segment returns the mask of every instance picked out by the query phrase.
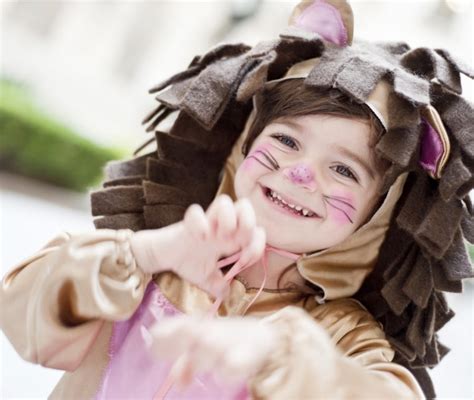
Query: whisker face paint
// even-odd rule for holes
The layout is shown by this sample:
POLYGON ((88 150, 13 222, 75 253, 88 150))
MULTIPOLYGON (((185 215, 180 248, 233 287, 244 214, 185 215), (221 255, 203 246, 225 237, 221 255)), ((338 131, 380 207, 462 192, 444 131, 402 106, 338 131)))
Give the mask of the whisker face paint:
POLYGON ((246 157, 245 161, 252 159, 256 160, 258 162, 263 166, 271 171, 278 170, 280 167, 278 163, 272 154, 268 150, 263 147, 259 147, 253 151, 246 157))
POLYGON ((280 167, 277 161, 274 157, 270 152, 266 151, 264 154, 265 156, 271 163, 275 168, 277 171, 280 167))
POLYGON ((336 196, 325 196, 328 198, 332 200, 334 200, 341 203, 355 211, 355 207, 350 203, 348 199, 336 196))
POLYGON ((336 196, 330 196, 324 195, 323 198, 326 203, 334 209, 339 211, 334 214, 334 215, 338 221, 342 215, 342 222, 346 222, 347 219, 352 225, 353 223, 354 215, 356 210, 354 206, 347 199, 336 196))

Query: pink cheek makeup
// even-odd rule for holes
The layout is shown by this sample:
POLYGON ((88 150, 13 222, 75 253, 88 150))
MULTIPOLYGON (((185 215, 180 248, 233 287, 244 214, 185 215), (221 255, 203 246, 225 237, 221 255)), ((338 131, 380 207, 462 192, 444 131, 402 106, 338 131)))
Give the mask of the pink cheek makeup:
POLYGON ((352 197, 353 196, 348 193, 343 192, 337 195, 324 196, 324 198, 329 207, 328 208, 328 213, 330 217, 340 225, 345 225, 349 223, 353 224, 355 219, 356 211, 352 197))
POLYGON ((254 169, 255 169, 257 165, 261 165, 260 164, 254 157, 250 157, 250 153, 243 161, 241 167, 244 172, 249 172, 254 169))
POLYGON ((255 149, 248 153, 246 157, 243 161, 241 167, 243 171, 248 172, 255 169, 255 168, 262 163, 258 159, 261 158, 261 151, 266 149, 265 148, 264 146, 257 146, 255 149))

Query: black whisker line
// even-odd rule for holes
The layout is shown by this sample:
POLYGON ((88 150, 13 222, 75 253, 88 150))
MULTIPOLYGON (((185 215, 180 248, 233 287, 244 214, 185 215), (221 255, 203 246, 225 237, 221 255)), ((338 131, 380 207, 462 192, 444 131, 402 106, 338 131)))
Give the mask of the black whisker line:
POLYGON ((261 151, 263 150, 258 150, 255 152, 258 152, 262 154, 265 157, 275 170, 279 169, 279 167, 278 163, 274 160, 273 156, 269 155, 269 153, 265 152, 261 151))
POLYGON ((353 222, 349 215, 342 209, 336 206, 330 202, 328 200, 326 195, 324 198, 328 204, 334 208, 338 209, 339 210, 347 217, 351 224, 352 223, 353 225, 353 222))
POLYGON ((346 205, 351 208, 355 211, 356 210, 354 206, 353 206, 349 203, 343 200, 336 197, 335 197, 324 195, 324 197, 329 199, 338 201, 346 205))
POLYGON ((274 156, 269 152, 267 151, 268 156, 272 158, 274 162, 274 164, 276 167, 276 169, 279 169, 280 168, 278 163, 274 156))
POLYGON ((272 171, 273 169, 267 165, 265 164, 260 160, 256 157, 252 155, 246 158, 253 158, 262 165, 268 169, 272 171))

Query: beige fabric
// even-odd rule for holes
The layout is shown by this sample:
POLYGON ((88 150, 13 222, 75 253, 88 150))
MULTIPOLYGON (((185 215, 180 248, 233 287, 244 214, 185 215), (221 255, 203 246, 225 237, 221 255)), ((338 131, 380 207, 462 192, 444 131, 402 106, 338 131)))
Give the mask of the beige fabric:
POLYGON ((48 398, 54 400, 75 399, 92 399, 98 390, 102 377, 102 373, 106 369, 109 359, 108 352, 109 346, 109 342, 112 332, 113 323, 105 320, 95 341, 89 350, 84 356, 84 358, 79 367, 74 371, 64 373, 60 380, 48 398))
MULTIPOLYGON (((107 352, 111 331, 111 321, 128 318, 139 305, 149 278, 138 269, 128 246, 131 231, 98 230, 94 232, 76 235, 62 234, 53 239, 46 247, 16 267, 4 278, 0 293, 1 307, 1 327, 20 355, 29 361, 68 371, 51 394, 51 398, 90 398, 98 389, 101 377, 108 360, 107 352), (26 315, 25 320, 17 315, 26 315)), ((341 353, 326 343, 319 347, 332 363, 326 365, 338 387, 346 387, 341 393, 372 393, 374 397, 423 398, 416 382, 408 371, 389 362, 393 358, 393 353, 379 326, 361 305, 350 299, 343 299, 319 305, 314 298, 303 298, 300 293, 289 291, 281 294, 266 289, 249 310, 248 315, 271 318, 269 323, 278 323, 281 336, 281 346, 273 355, 267 368, 259 373, 251 383, 251 389, 255 398, 315 398, 315 381, 321 389, 326 376, 321 373, 321 355, 315 353, 315 345, 321 330, 315 320, 325 329, 341 353), (355 380, 348 380, 348 376, 356 376, 355 380)), ((205 293, 171 273, 162 273, 155 280, 164 294, 178 309, 190 314, 201 313, 210 306, 211 300, 205 293)), ((240 315, 256 294, 256 290, 248 290, 239 282, 234 280, 228 297, 219 310, 220 315, 240 315)))
MULTIPOLYGON (((264 370, 251 380, 250 386, 253 397, 257 399, 343 399, 354 398, 423 399, 424 395, 414 377, 402 366, 392 363, 394 353, 379 324, 361 304, 353 299, 341 299, 327 302, 321 305, 313 297, 303 296, 299 292, 289 290, 279 293, 274 290, 264 290, 245 314, 263 318, 277 325, 282 342, 264 370)), ((199 289, 170 273, 162 273, 157 280, 160 289, 173 304, 186 314, 203 314, 212 304, 211 299, 199 289)), ((246 290, 242 283, 234 279, 229 294, 219 309, 219 316, 240 315, 257 293, 256 289, 246 290)))
POLYGON ((105 320, 113 320, 126 319, 131 316, 140 303, 147 283, 151 278, 138 269, 130 250, 129 238, 133 231, 126 230, 101 230, 73 236, 67 233, 60 234, 51 241, 40 251, 22 262, 4 277, 0 292, 0 327, 11 342, 16 350, 24 359, 47 367, 71 371, 75 370, 83 360, 99 334, 105 320))
MULTIPOLYGON (((172 273, 167 272, 159 275, 156 281, 161 290, 166 297, 172 304, 183 312, 190 315, 203 314, 211 307, 213 301, 207 294, 195 286, 181 279, 172 273)), ((249 309, 246 315, 251 315, 259 317, 263 317, 268 315, 273 312, 289 305, 298 304, 302 307, 301 293, 294 291, 286 291, 280 294, 275 290, 264 289, 263 291, 249 309)), ((219 316, 238 315, 242 315, 245 309, 257 293, 257 289, 246 289, 242 283, 236 280, 232 280, 230 288, 230 292, 221 305, 218 311, 219 316)))
POLYGON ((316 325, 313 319, 299 307, 288 307, 272 315, 267 322, 277 326, 282 336, 281 344, 266 367, 251 382, 252 395, 256 399, 417 399, 425 398, 417 382, 405 368, 390 362, 394 355, 379 326, 359 304, 349 298, 328 303, 315 308, 310 315, 321 323, 316 325), (334 347, 331 342, 339 347, 334 347))
POLYGON ((305 254, 297 260, 297 268, 302 276, 320 287, 324 290, 324 299, 335 299, 353 296, 359 289, 365 278, 372 270, 376 263, 380 248, 387 232, 394 207, 401 194, 407 174, 399 176, 388 192, 382 204, 369 221, 357 230, 343 242, 331 248, 321 251, 305 254))
POLYGON ((389 95, 392 90, 392 88, 386 80, 383 79, 378 82, 373 90, 365 102, 366 105, 369 106, 373 113, 375 114, 386 130, 391 126, 389 116, 388 101, 389 95))

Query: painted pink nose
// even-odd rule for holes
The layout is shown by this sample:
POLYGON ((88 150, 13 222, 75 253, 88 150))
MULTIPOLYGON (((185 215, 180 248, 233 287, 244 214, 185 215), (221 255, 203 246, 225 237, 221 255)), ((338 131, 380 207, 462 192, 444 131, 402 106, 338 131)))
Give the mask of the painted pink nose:
POLYGON ((290 181, 296 184, 301 185, 311 190, 315 190, 316 186, 316 182, 315 182, 313 173, 309 167, 303 164, 300 164, 292 167, 284 168, 283 173, 290 181))

